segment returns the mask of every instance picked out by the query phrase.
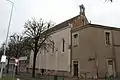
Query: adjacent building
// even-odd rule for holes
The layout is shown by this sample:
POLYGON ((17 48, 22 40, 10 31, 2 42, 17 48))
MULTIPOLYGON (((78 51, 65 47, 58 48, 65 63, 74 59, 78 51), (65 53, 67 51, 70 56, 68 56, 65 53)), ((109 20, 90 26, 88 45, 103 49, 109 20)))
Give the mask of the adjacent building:
POLYGON ((119 75, 120 69, 120 63, 119 65, 120 57, 119 59, 120 53, 120 36, 119 38, 120 32, 120 28, 118 28, 106 26, 94 24, 86 24, 88 25, 81 26, 72 30, 72 63, 73 67, 72 71, 74 76, 84 76, 85 72, 87 75, 87 77, 91 78, 96 76, 99 77, 104 78, 102 77, 108 76, 115 75, 113 76, 119 75))

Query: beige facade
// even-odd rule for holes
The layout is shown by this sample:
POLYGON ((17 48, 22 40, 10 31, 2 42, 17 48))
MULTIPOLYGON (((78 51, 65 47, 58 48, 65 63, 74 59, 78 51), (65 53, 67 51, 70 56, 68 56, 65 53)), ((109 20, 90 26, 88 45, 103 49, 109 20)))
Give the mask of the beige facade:
MULTIPOLYGON (((40 69, 42 68, 50 70, 54 70, 67 71, 69 72, 70 70, 70 49, 69 47, 71 43, 71 34, 70 36, 71 27, 69 26, 67 26, 63 28, 58 30, 51 33, 50 39, 53 41, 54 41, 54 51, 52 51, 53 49, 53 47, 50 47, 48 51, 46 51, 42 50, 41 54, 39 53, 38 53, 36 61, 36 68, 40 69), (63 49, 63 47, 64 48, 64 52, 63 49), (63 42, 64 39, 64 43, 63 42), (64 44, 64 47, 63 46, 64 44)), ((33 68, 32 67, 33 57, 33 53, 31 53, 30 63, 29 67, 33 68)))
POLYGON ((74 29, 73 31, 72 29, 72 57, 73 63, 72 68, 73 76, 75 73, 75 68, 74 61, 78 61, 78 76, 83 76, 84 73, 86 73, 88 77, 92 77, 96 76, 103 77, 106 75, 110 76, 110 75, 114 74, 115 75, 118 70, 119 73, 120 69, 119 58, 120 49, 119 44, 120 46, 120 36, 119 38, 120 33, 120 29, 108 27, 99 25, 89 24, 88 25, 74 29), (75 35, 78 35, 76 38, 75 35))
POLYGON ((37 58, 41 59, 39 60, 37 60, 37 64, 39 64, 39 68, 38 66, 39 70, 40 68, 44 68, 50 70, 55 70, 66 71, 70 71, 70 52, 69 45, 71 44, 70 33, 71 28, 68 26, 64 28, 63 28, 58 31, 52 33, 51 36, 50 35, 52 41, 54 41, 54 51, 52 51, 53 49, 53 47, 50 48, 48 52, 45 52, 41 54, 40 55, 39 53, 37 58), (64 44, 63 42, 64 39, 64 44), (64 52, 63 50, 64 47, 64 52))

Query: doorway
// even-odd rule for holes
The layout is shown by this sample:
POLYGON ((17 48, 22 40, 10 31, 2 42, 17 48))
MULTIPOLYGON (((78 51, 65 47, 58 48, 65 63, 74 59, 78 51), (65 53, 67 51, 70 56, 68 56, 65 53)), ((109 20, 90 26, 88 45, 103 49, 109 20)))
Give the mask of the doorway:
POLYGON ((73 76, 78 77, 79 75, 79 61, 77 60, 73 60, 73 76))

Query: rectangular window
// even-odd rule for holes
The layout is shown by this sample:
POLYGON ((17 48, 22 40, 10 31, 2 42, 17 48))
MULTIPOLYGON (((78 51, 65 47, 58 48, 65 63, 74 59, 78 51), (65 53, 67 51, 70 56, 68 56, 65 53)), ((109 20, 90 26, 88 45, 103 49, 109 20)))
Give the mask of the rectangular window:
POLYGON ((66 40, 62 39, 62 52, 66 51, 65 50, 65 41, 66 40))
POLYGON ((110 42, 110 32, 105 32, 105 37, 106 41, 105 41, 107 45, 108 45, 112 44, 110 42))
POLYGON ((75 48, 78 44, 78 34, 74 34, 73 37, 73 45, 75 48))
POLYGON ((108 65, 113 65, 113 60, 108 60, 108 65))

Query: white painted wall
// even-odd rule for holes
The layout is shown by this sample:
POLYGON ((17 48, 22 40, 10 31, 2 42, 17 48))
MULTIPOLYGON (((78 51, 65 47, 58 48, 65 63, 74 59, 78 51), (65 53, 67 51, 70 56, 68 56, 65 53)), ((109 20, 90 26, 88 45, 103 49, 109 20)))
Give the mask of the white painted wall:
MULTIPOLYGON (((40 54, 38 53, 36 61, 36 68, 40 68, 39 69, 43 68, 53 70, 59 70, 66 71, 70 71, 70 49, 68 49, 69 45, 71 45, 71 36, 70 31, 71 29, 70 26, 66 27, 56 31, 57 32, 53 32, 50 37, 55 43, 55 50, 53 51, 55 51, 53 54, 51 50, 48 51, 50 52, 42 51, 42 54, 40 54), (65 50, 63 54, 62 50, 62 41, 63 37, 65 41, 65 50)), ((32 65, 32 62, 31 61, 34 59, 31 59, 33 55, 31 54, 30 60, 30 65, 32 65)))

